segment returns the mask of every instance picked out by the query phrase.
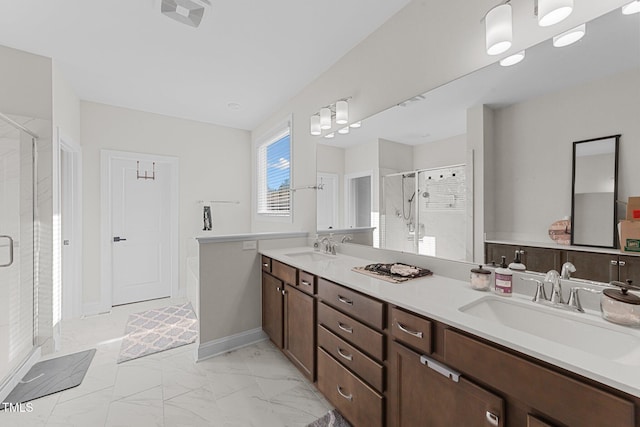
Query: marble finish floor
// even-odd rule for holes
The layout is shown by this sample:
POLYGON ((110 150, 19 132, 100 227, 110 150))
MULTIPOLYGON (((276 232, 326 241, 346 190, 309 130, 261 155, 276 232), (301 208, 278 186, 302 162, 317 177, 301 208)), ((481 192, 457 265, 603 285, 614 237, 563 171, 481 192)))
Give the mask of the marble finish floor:
POLYGON ((92 348, 98 349, 81 386, 30 402, 33 410, 24 407, 24 412, 0 412, 0 426, 50 426, 54 427, 121 426, 180 426, 263 427, 304 426, 322 416, 332 408, 309 381, 305 379, 283 354, 267 340, 198 363, 194 362, 196 343, 119 364, 116 363, 127 319, 129 314, 153 308, 185 302, 179 299, 166 299, 117 307, 109 314, 63 322, 60 350, 49 357, 56 357, 92 348))

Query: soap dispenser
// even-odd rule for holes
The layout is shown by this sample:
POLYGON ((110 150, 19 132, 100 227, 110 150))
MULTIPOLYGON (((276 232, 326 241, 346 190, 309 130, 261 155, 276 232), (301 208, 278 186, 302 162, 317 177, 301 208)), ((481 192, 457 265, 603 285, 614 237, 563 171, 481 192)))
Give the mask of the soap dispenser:
POLYGON ((515 258, 513 262, 509 264, 508 268, 513 271, 524 271, 526 270, 526 266, 521 262, 521 253, 524 252, 520 249, 519 249, 515 251, 515 258))
POLYGON ((502 296, 511 296, 512 292, 512 279, 513 273, 508 267, 506 263, 506 257, 502 255, 502 263, 499 267, 495 269, 495 294, 502 296))
POLYGON ((315 239, 313 243, 314 252, 315 251, 320 251, 320 239, 318 234, 316 234, 315 239))

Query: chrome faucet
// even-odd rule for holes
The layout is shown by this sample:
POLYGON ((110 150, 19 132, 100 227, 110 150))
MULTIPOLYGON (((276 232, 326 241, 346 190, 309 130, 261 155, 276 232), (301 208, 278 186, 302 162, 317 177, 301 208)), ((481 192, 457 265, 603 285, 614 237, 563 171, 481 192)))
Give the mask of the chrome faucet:
POLYGON ((353 240, 353 236, 350 234, 345 234, 341 239, 341 243, 343 243, 348 242, 353 240))
POLYGON ((549 270, 545 276, 544 282, 550 282, 552 286, 551 293, 549 300, 552 304, 564 304, 562 293, 562 289, 561 285, 560 274, 555 270, 549 270))
POLYGON ((321 242, 320 242, 323 247, 323 251, 326 253, 330 253, 334 255, 336 255, 336 244, 333 240, 333 238, 331 234, 330 236, 326 236, 322 238, 321 242))
POLYGON ((571 273, 575 273, 576 271, 576 267, 570 262, 565 262, 562 266, 561 272, 560 277, 561 275, 561 279, 570 279, 571 277, 571 273))

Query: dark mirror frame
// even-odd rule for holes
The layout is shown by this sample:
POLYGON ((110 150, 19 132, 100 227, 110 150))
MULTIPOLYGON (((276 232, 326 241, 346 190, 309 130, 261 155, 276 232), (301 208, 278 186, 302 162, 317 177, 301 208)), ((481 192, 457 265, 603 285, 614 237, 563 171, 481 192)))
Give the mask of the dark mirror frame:
POLYGON ((618 240, 617 224, 618 218, 617 214, 618 194, 618 176, 619 154, 619 143, 621 134, 608 136, 573 142, 572 171, 572 184, 571 207, 571 246, 585 246, 603 248, 618 248, 618 240), (580 227, 580 224, 576 224, 575 219, 575 197, 576 175, 576 152, 578 144, 603 140, 607 139, 615 139, 614 166, 614 189, 613 200, 611 208, 613 211, 613 222, 611 227, 612 233, 612 245, 592 245, 575 242, 575 233, 576 227, 580 227))

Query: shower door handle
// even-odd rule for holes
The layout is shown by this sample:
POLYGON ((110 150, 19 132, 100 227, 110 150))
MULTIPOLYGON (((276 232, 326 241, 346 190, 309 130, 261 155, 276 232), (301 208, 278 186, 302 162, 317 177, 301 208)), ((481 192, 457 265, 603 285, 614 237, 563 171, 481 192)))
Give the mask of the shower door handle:
POLYGON ((0 239, 1 239, 5 238, 9 240, 9 246, 8 244, 9 250, 9 259, 8 263, 2 264, 0 264, 0 267, 8 267, 12 265, 14 260, 14 242, 11 236, 7 235, 0 235, 0 239))

